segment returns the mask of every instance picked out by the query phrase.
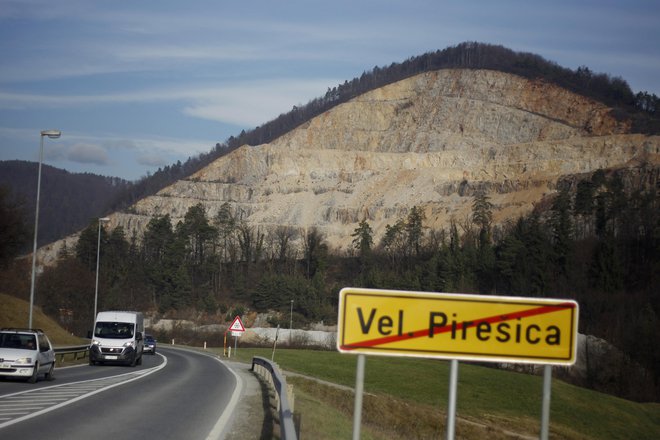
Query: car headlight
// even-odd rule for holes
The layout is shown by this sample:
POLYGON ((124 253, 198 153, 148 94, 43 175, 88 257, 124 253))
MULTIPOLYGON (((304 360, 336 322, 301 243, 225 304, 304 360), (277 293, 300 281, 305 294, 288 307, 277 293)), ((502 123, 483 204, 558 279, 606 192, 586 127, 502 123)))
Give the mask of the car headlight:
POLYGON ((25 358, 20 358, 16 359, 14 363, 23 365, 24 364, 31 364, 33 363, 32 358, 28 357, 23 357, 25 358))
POLYGON ((93 339, 92 341, 92 345, 100 345, 100 341, 93 339))
POLYGON ((133 341, 129 341, 125 343, 124 342, 123 347, 133 347, 133 341))

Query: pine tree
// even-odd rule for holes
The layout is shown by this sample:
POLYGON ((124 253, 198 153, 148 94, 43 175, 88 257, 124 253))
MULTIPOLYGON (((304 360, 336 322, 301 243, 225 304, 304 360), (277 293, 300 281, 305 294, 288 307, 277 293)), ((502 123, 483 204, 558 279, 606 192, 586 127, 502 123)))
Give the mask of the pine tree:
POLYGON ((362 220, 351 236, 354 237, 352 243, 354 248, 358 251, 359 255, 363 258, 367 256, 371 251, 373 244, 373 231, 370 226, 366 220, 362 220))

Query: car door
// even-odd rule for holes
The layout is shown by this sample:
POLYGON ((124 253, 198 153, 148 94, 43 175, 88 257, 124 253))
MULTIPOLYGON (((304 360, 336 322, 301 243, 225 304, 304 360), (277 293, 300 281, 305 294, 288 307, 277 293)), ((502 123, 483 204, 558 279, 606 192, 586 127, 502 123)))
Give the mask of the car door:
POLYGON ((38 335, 39 343, 39 351, 38 356, 40 368, 43 371, 48 371, 50 368, 50 364, 54 363, 54 352, 51 345, 49 339, 44 335, 38 335))

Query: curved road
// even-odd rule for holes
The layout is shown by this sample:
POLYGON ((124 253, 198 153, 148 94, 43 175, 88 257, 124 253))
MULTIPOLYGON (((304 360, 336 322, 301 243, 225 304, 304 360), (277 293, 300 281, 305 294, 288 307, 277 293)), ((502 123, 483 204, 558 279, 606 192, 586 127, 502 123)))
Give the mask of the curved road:
POLYGON ((54 382, 41 380, 35 385, 10 380, 0 381, 0 438, 45 439, 106 439, 129 438, 186 439, 207 439, 222 438, 229 427, 235 407, 243 386, 240 377, 214 357, 194 351, 159 347, 157 356, 144 355, 142 366, 134 368, 119 366, 86 366, 56 369, 54 382))

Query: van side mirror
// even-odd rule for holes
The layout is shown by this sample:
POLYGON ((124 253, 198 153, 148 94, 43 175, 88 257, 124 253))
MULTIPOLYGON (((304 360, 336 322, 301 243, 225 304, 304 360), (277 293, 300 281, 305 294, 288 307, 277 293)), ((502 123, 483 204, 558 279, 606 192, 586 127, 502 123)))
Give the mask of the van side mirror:
POLYGON ((143 339, 142 334, 142 332, 137 332, 136 335, 136 340, 138 340, 138 341, 143 339))

